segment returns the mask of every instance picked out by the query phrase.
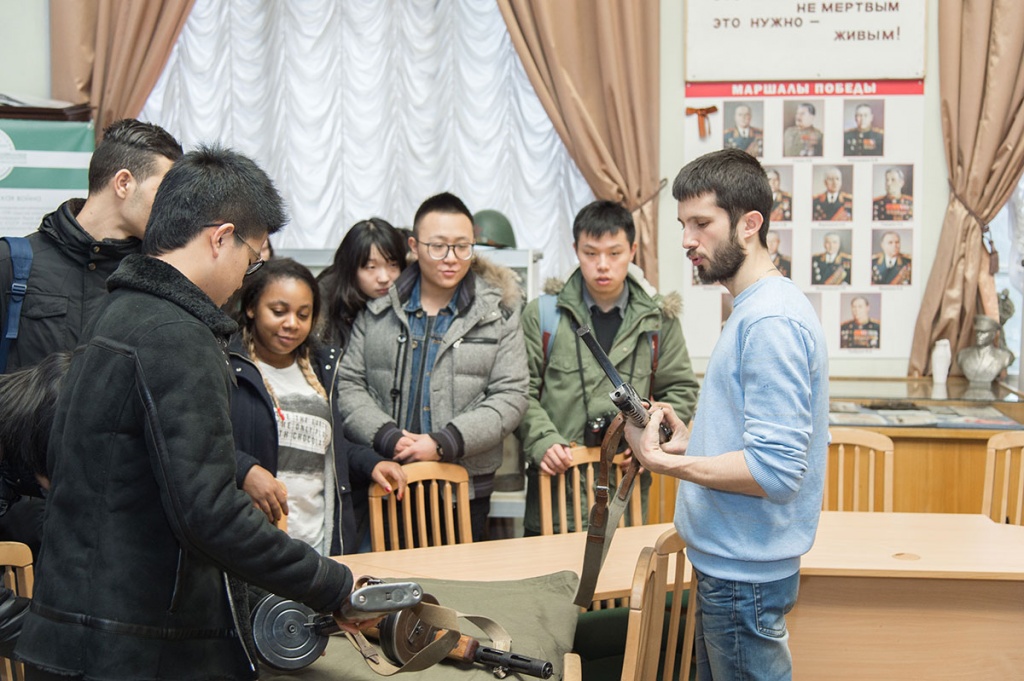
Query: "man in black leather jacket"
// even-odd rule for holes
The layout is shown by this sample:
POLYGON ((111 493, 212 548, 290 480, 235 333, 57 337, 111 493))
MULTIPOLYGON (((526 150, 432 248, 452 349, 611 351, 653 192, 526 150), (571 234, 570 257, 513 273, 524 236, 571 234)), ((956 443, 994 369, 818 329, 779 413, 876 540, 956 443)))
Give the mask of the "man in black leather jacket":
POLYGON ((86 332, 87 344, 75 353, 58 402, 49 450, 51 484, 34 598, 15 652, 26 664, 27 678, 154 679, 255 679, 258 668, 246 632, 248 615, 243 588, 232 588, 239 580, 304 603, 318 612, 337 611, 352 589, 351 571, 272 526, 235 484, 235 458, 228 399, 232 376, 224 351, 228 336, 238 327, 220 308, 240 285, 245 274, 259 268, 261 243, 286 222, 281 199, 269 178, 249 159, 227 149, 202 147, 183 156, 166 175, 156 196, 140 254, 127 257, 108 281, 109 292, 86 332))
MULTIPOLYGON (((161 127, 129 118, 110 124, 91 158, 88 172, 89 190, 87 199, 71 199, 44 217, 38 230, 27 237, 34 256, 19 320, 19 337, 11 342, 6 371, 11 372, 35 364, 51 353, 75 349, 88 322, 106 294, 106 280, 127 254, 138 253, 155 192, 168 168, 183 154, 180 144, 161 127)), ((0 539, 27 543, 36 555, 40 546, 43 509, 42 500, 31 498, 24 500, 0 519, 0 539)), ((0 240, 0 326, 6 327, 13 272, 8 242, 0 240)))

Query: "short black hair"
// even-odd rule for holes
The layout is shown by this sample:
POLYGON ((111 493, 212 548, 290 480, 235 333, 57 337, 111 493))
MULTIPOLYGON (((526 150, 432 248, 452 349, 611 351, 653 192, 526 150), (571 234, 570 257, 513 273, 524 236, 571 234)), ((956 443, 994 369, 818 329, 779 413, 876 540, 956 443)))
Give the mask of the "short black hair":
POLYGON ((732 229, 736 228, 742 216, 752 210, 761 213, 763 220, 759 233, 759 239, 762 246, 767 247, 766 239, 769 226, 773 195, 764 169, 755 157, 739 149, 726 149, 706 154, 692 161, 681 169, 673 184, 673 196, 679 202, 713 193, 717 205, 729 214, 732 229))
POLYGON ((584 233, 594 237, 600 237, 606 234, 614 235, 621 230, 625 232, 628 241, 631 245, 635 242, 636 232, 635 224, 631 212, 619 203, 608 200, 597 200, 583 207, 575 217, 573 225, 573 243, 578 243, 580 235, 584 233))
POLYGON ((51 426, 53 421, 61 385, 70 363, 71 352, 58 352, 47 356, 37 364, 9 374, 0 374, 0 459, 7 470, 27 471, 42 476, 47 476, 46 460, 51 426))
POLYGON ((798 105, 798 109, 802 107, 807 109, 811 115, 816 115, 816 107, 812 103, 808 102, 803 102, 798 105))
POLYGON ((227 222, 234 224, 236 234, 243 240, 277 232, 287 220, 283 200, 269 177, 253 160, 233 150, 216 145, 202 146, 184 155, 168 172, 157 191, 143 241, 143 254, 161 255, 184 247, 206 227, 227 222))
POLYGON ((91 157, 88 173, 88 192, 92 194, 101 192, 119 170, 128 169, 139 183, 154 173, 156 157, 162 156, 175 163, 184 154, 180 143, 164 129, 157 125, 132 119, 122 119, 111 124, 104 130, 103 137, 91 157))
POLYGON ((418 237, 419 226, 422 218, 429 213, 461 214, 466 216, 473 225, 473 215, 462 200, 449 192, 444 192, 427 198, 416 211, 413 224, 413 236, 418 237))

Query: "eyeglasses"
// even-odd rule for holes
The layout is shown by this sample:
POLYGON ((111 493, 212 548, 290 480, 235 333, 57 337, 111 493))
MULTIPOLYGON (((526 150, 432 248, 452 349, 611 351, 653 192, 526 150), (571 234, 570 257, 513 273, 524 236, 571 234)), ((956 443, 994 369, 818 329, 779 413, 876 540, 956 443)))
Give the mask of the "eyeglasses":
POLYGON ((250 262, 245 272, 245 276, 249 276, 259 270, 264 265, 264 261, 260 254, 235 232, 232 232, 233 236, 251 252, 256 259, 254 262, 250 262))
POLYGON ((469 260, 473 254, 473 243, 465 243, 449 244, 441 242, 417 242, 427 247, 427 251, 430 257, 435 260, 442 260, 446 258, 450 252, 454 252, 457 258, 464 260, 469 260))
MULTIPOLYGON (((232 231, 233 236, 249 250, 256 259, 255 261, 250 261, 245 272, 245 276, 249 276, 259 270, 265 262, 259 253, 254 249, 243 239, 236 232, 232 231)), ((205 228, 214 227, 219 227, 228 223, 224 222, 218 223, 208 223, 202 226, 205 228)))

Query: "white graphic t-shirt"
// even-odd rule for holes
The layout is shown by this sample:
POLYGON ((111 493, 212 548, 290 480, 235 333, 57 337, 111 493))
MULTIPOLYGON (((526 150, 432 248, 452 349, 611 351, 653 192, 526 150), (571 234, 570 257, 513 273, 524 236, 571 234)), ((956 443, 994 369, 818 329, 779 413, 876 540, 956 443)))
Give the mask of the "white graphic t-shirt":
POLYGON ((332 462, 327 460, 326 454, 330 449, 332 434, 330 406, 307 381, 297 363, 280 370, 261 363, 260 369, 276 395, 280 409, 275 415, 279 440, 277 477, 287 487, 289 513, 287 522, 288 534, 309 544, 324 556, 329 553, 334 510, 334 493, 324 493, 334 487, 332 462))

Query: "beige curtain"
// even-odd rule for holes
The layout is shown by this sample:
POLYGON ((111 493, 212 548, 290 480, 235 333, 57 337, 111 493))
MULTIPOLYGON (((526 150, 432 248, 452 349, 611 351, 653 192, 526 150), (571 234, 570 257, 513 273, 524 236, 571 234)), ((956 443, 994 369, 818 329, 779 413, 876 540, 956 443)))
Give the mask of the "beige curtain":
POLYGON ((107 124, 121 118, 137 116, 157 81, 191 10, 194 0, 50 0, 51 91, 54 98, 92 105, 98 140, 107 124))
POLYGON ((939 43, 941 110, 950 188, 950 197, 935 258, 917 321, 908 370, 910 377, 930 373, 929 354, 935 339, 949 338, 954 354, 953 373, 961 373, 955 359, 957 351, 973 343, 973 317, 980 312, 999 319, 995 289, 989 269, 990 258, 983 241, 983 229, 1007 201, 1024 171, 1024 3, 1019 0, 941 0, 939 7, 939 43))
POLYGON ((638 234, 638 262, 649 280, 657 284, 657 194, 659 186, 659 0, 602 0, 598 2, 553 2, 549 0, 497 0, 513 42, 539 98, 574 161, 598 198, 620 202, 633 212, 638 234))

